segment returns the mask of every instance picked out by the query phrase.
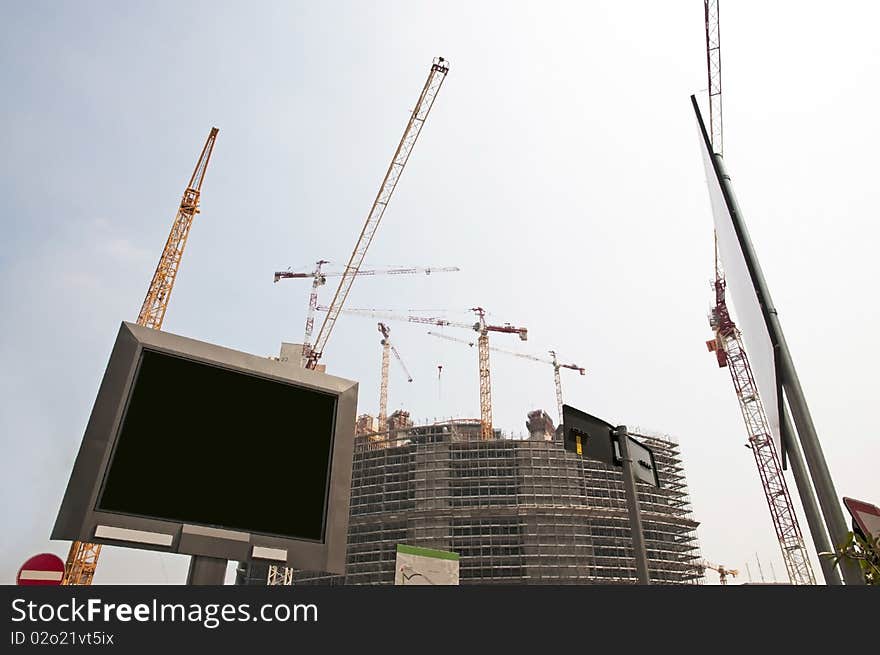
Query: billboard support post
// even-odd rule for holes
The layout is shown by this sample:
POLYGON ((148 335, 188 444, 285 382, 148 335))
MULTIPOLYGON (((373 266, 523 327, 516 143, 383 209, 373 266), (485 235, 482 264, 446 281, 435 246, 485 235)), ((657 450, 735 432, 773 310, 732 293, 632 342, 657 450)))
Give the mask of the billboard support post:
MULTIPOLYGON (((804 459, 787 411, 783 411, 780 417, 783 433, 783 443, 786 450, 809 529, 812 540, 817 553, 831 552, 832 548, 828 539, 827 532, 819 511, 804 459)), ((825 581, 827 585, 841 585, 842 581, 838 572, 832 561, 825 557, 819 557, 821 567, 825 581)))
POLYGON ((647 556, 642 525, 632 456, 629 441, 629 437, 626 426, 618 426, 613 430, 613 435, 618 441, 623 470, 623 479, 636 564, 636 568, 639 584, 650 585, 647 556))
MULTIPOLYGON (((719 179, 729 205, 730 215, 738 235, 743 256, 749 268, 756 293, 765 303, 764 311, 766 326, 775 350, 777 365, 785 398, 788 402, 806 462, 832 542, 839 545, 845 542, 848 531, 840 504, 809 410, 777 313, 770 296, 769 289, 756 255, 721 157, 712 153, 719 179)), ((854 563, 841 561, 841 571, 846 584, 864 584, 864 580, 854 563)))
POLYGON ((187 580, 187 585, 223 585, 225 581, 225 577, 227 566, 227 559, 197 555, 191 557, 187 580))

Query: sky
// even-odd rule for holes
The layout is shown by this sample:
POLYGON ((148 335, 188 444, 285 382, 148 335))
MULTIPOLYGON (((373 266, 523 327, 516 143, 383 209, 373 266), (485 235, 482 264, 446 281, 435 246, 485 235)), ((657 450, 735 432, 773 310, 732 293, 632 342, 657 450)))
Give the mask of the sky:
MULTIPOLYGON (((493 334, 492 345, 540 355, 551 349, 588 370, 584 377, 563 370, 565 401, 613 422, 677 437, 681 444, 704 558, 758 577, 756 558, 781 581, 784 569, 728 372, 706 350, 713 269, 712 220, 690 94, 705 104, 707 81, 702 2, 682 2, 310 2, 5 2, 0 23, 0 217, 4 236, 0 259, 0 434, 2 441, 0 583, 12 583, 20 563, 37 551, 66 556, 68 545, 48 538, 120 321, 135 320, 189 175, 211 126, 221 130, 163 329, 251 353, 276 355, 282 341, 301 341, 309 290, 307 280, 272 281, 273 271, 326 260, 345 265, 435 56, 448 58, 451 68, 366 258, 369 265, 459 266, 459 273, 357 279, 347 306, 430 312, 469 322, 468 308, 484 306, 490 321, 528 327, 529 341, 493 334)), ((880 356, 875 343, 879 188, 874 154, 880 142, 876 3, 740 2, 721 3, 725 159, 783 325, 838 494, 878 503, 875 397, 880 356)), ((394 323, 391 334, 414 380, 392 365, 388 406, 407 409, 416 421, 480 414, 475 350, 425 335, 423 327, 394 323)), ((557 412, 551 366, 492 354, 494 422, 507 434, 521 436, 529 409, 557 412)), ((328 372, 360 382, 359 411, 377 412, 381 348, 375 320, 343 315, 324 353, 328 372)), ((95 583, 182 583, 188 557, 104 547, 95 583)), ((448 327, 444 333, 469 340, 474 334, 448 327)))

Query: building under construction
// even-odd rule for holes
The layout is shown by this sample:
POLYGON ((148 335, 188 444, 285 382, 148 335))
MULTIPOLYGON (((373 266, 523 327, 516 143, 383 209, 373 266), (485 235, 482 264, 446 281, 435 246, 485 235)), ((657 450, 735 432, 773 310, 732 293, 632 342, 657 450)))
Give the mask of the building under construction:
MULTIPOLYGON (((361 417, 354 458, 346 576, 331 576, 317 572, 298 571, 295 583, 393 584, 396 547, 400 543, 459 553, 461 583, 553 584, 600 584, 636 582, 636 573, 621 471, 568 453, 556 439, 552 422, 545 412, 529 413, 529 439, 482 439, 479 419, 458 419, 414 427, 404 411, 390 416, 388 432, 370 433, 371 417, 361 417)), ((692 584, 701 582, 698 543, 678 444, 670 437, 633 434, 654 450, 661 484, 659 489, 638 485, 652 583, 692 584)), ((264 571, 253 569, 249 582, 265 584, 264 571)))

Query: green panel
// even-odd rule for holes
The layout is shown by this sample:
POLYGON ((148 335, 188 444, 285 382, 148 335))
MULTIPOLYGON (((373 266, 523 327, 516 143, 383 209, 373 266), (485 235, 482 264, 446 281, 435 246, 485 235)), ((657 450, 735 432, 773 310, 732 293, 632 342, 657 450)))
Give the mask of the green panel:
POLYGON ((397 546, 397 552, 401 553, 447 560, 459 560, 459 555, 454 552, 436 550, 399 544, 397 546))

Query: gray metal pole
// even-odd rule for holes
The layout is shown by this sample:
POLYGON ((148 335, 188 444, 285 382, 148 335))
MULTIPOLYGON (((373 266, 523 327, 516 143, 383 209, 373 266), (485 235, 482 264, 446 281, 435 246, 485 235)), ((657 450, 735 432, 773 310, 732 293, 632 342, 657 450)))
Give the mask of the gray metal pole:
MULTIPOLYGON (((751 273, 757 297, 763 305, 769 333, 776 348, 777 365, 781 373, 782 386, 791 411, 806 461, 831 540, 838 545, 844 543, 848 532, 841 505, 830 474, 782 329, 777 312, 770 296, 769 290, 736 199, 732 186, 721 157, 713 155, 719 174, 720 182, 728 199, 732 219, 739 237, 743 254, 751 273)), ((864 578, 853 562, 841 562, 843 577, 847 584, 864 584, 864 578)))
POLYGON ((192 556, 187 579, 187 585, 223 585, 225 581, 225 577, 227 565, 226 559, 203 556, 192 556))
POLYGON ((629 438, 626 426, 617 426, 613 432, 618 441, 623 467, 623 478, 635 557, 639 584, 650 585, 647 556, 641 520, 637 489, 632 460, 629 447, 629 438))
MULTIPOLYGON (((809 531, 817 554, 832 551, 831 547, 815 498, 801 450, 789 419, 788 412, 784 411, 781 417, 784 440, 783 446, 787 454, 808 525, 809 531)), ((829 558, 818 556, 825 581, 827 585, 841 585, 842 581, 838 572, 829 558)))

